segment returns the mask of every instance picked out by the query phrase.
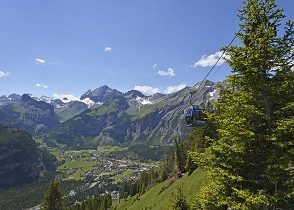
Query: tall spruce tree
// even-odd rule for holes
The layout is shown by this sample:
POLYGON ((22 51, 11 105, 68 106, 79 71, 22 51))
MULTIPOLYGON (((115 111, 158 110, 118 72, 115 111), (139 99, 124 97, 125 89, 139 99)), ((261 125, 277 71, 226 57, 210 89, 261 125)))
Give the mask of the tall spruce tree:
POLYGON ((190 208, 185 198, 184 193, 183 186, 181 185, 179 185, 176 190, 173 201, 174 202, 172 208, 172 209, 177 210, 189 210, 190 208))
POLYGON ((187 149, 185 143, 179 139, 175 139, 175 153, 176 157, 177 165, 178 168, 180 173, 185 173, 186 171, 187 152, 187 149))
POLYGON ((237 34, 242 46, 232 46, 226 48, 229 57, 228 61, 233 73, 228 79, 228 84, 222 88, 220 101, 216 104, 216 112, 209 115, 209 119, 213 119, 218 135, 211 145, 206 149, 201 161, 202 167, 206 169, 210 178, 198 193, 196 205, 198 209, 273 209, 294 209, 294 173, 293 169, 294 151, 294 78, 293 60, 294 48, 294 21, 288 21, 282 31, 278 31, 281 27, 281 22, 284 17, 282 10, 278 8, 274 0, 248 0, 240 12, 241 30, 237 34))
POLYGON ((53 180, 50 184, 47 192, 44 198, 44 199, 41 210, 63 210, 64 208, 63 204, 62 195, 59 185, 59 182, 55 180, 53 180))

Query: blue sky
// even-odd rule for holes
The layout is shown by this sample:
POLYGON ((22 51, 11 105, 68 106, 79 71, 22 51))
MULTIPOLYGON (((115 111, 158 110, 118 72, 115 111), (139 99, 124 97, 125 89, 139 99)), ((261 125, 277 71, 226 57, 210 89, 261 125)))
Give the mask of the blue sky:
MULTIPOLYGON (((237 12, 242 6, 242 1, 236 0, 228 0, 222 1, 210 0, 93 0, 0 0, 0 95, 14 93, 31 93, 37 96, 43 95, 54 96, 65 94, 71 94, 79 96, 87 90, 106 84, 121 91, 127 91, 135 88, 149 93, 158 92, 171 92, 186 85, 192 85, 201 80, 208 71, 210 62, 213 56, 201 60, 204 55, 208 56, 216 53, 231 40, 238 28, 237 12)), ((215 81, 223 80, 230 73, 229 68, 225 63, 217 67, 209 79, 215 81)), ((294 1, 288 1, 278 0, 278 5, 284 8, 287 18, 294 19, 294 1)))

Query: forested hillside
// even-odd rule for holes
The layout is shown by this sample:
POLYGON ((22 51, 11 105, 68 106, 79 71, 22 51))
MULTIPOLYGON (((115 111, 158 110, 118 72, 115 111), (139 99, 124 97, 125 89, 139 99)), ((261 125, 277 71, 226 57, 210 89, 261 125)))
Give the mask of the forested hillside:
POLYGON ((41 174, 47 171, 55 171, 55 157, 51 155, 46 151, 39 149, 36 143, 28 133, 12 128, 8 128, 0 126, 0 188, 10 187, 12 186, 19 185, 36 180, 41 174))

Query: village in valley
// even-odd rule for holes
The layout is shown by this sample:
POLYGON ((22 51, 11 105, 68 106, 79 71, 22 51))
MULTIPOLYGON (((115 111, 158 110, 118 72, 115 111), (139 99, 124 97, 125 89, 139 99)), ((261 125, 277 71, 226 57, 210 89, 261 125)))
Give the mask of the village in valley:
POLYGON ((65 196, 74 199, 78 193, 82 193, 86 191, 99 189, 101 194, 110 193, 113 199, 119 199, 119 187, 122 181, 132 180, 136 180, 142 172, 153 169, 157 169, 158 167, 155 162, 150 161, 146 162, 124 158, 116 158, 115 152, 120 152, 125 148, 117 147, 105 147, 95 150, 67 150, 67 151, 52 149, 51 153, 57 157, 58 161, 58 176, 65 181, 75 181, 83 183, 74 189, 69 189, 65 196))

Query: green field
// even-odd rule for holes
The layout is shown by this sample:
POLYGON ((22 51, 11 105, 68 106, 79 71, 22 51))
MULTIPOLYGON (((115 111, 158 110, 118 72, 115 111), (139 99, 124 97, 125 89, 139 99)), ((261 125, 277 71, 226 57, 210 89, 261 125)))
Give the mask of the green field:
POLYGON ((112 153, 117 153, 125 151, 129 148, 126 147, 114 146, 99 146, 101 147, 97 147, 97 154, 103 155, 106 156, 110 155, 112 153))
POLYGON ((128 178, 134 173, 133 170, 129 170, 131 169, 127 170, 121 173, 117 174, 111 178, 113 178, 113 183, 116 184, 123 179, 127 179, 128 178))
POLYGON ((65 173, 67 173, 66 180, 82 180, 86 177, 83 175, 89 171, 95 168, 95 163, 93 162, 84 161, 76 160, 78 161, 72 160, 74 161, 68 161, 58 167, 58 171, 65 173))
POLYGON ((58 161, 61 161, 66 160, 70 158, 78 158, 80 160, 89 160, 87 159, 91 158, 90 150, 67 150, 51 149, 50 152, 52 154, 56 157, 58 161))
POLYGON ((149 209, 156 210, 171 209, 171 207, 175 198, 175 194, 179 186, 183 186, 184 191, 184 195, 189 205, 193 205, 194 199, 199 188, 201 184, 205 177, 205 173, 199 169, 194 172, 190 176, 186 175, 182 178, 178 180, 169 186, 169 185, 170 179, 153 187, 148 191, 141 196, 137 198, 137 196, 131 197, 126 200, 122 200, 119 204, 114 204, 112 209, 123 210, 139 210, 144 209, 142 210, 149 209))
POLYGON ((78 151, 74 150, 65 151, 61 150, 51 150, 50 153, 54 155, 57 159, 59 163, 57 170, 59 172, 63 175, 64 180, 84 180, 85 178, 85 173, 94 169, 96 165, 94 161, 92 159, 91 161, 91 156, 90 151, 86 150, 82 150, 78 151))

